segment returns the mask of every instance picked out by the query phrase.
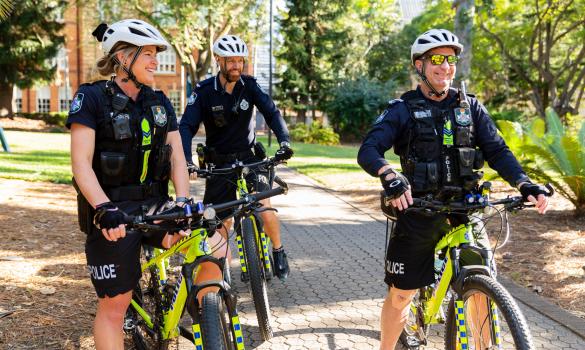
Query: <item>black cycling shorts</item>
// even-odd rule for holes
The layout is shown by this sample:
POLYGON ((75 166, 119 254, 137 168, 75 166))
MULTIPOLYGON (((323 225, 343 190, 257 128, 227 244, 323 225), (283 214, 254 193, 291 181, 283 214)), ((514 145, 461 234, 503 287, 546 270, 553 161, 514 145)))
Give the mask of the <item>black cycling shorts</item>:
MULTIPOLYGON (((435 247, 438 242, 452 227, 447 220, 447 215, 433 214, 416 211, 408 211, 407 213, 399 212, 395 227, 389 242, 386 257, 385 282, 390 286, 405 290, 414 290, 432 284, 435 280, 434 268, 435 252, 435 247)), ((461 250, 460 260, 463 265, 482 264, 482 257, 473 251, 461 250)), ((475 230, 474 235, 478 246, 486 248, 490 246, 485 229, 475 230)), ((451 222, 458 219, 455 217, 450 217, 451 222)))
MULTIPOLYGON (((91 233, 87 235, 85 249, 88 271, 98 297, 102 298, 106 296, 111 297, 133 290, 141 277, 140 260, 140 252, 143 236, 141 231, 127 230, 125 237, 115 242, 106 240, 100 229, 99 231, 94 225, 91 233)), ((145 201, 119 202, 115 203, 119 208, 128 214, 139 214, 141 205, 147 205, 152 213, 165 202, 167 198, 155 198, 145 201)), ((158 238, 149 237, 149 242, 158 238)), ((159 235, 158 241, 162 240, 163 235, 159 235)))
MULTIPOLYGON (((236 174, 228 174, 224 176, 215 176, 206 180, 205 192, 203 202, 206 204, 219 204, 235 200, 237 187, 237 178, 236 174)), ((272 173, 266 168, 251 169, 250 173, 246 176, 247 188, 250 193, 255 192, 262 192, 272 188, 272 173)), ((217 215, 221 220, 231 215, 233 211, 228 210, 217 213, 217 215)), ((242 161, 243 164, 257 162, 261 160, 255 157, 251 157, 242 161)), ((216 168, 225 168, 230 166, 230 164, 219 164, 216 168)))

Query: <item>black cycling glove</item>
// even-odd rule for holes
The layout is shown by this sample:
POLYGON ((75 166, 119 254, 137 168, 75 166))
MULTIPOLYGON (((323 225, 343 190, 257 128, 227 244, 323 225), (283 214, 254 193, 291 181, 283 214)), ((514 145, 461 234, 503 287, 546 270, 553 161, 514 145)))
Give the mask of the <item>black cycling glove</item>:
POLYGON ((290 159, 292 157, 294 153, 292 149, 290 148, 290 144, 287 142, 281 142, 279 150, 276 151, 274 159, 277 161, 282 161, 290 159))
POLYGON ((389 169, 380 174, 380 178, 387 197, 391 200, 398 198, 402 195, 408 190, 410 185, 408 179, 402 174, 391 169, 389 169), (391 173, 395 173, 396 177, 390 180, 386 180, 386 176, 391 173))
POLYGON ((111 202, 106 202, 96 206, 96 212, 94 216, 93 221, 94 225, 99 229, 108 229, 117 228, 121 224, 127 223, 127 214, 118 208, 111 202))
POLYGON ((526 182, 519 189, 524 201, 528 201, 528 198, 531 194, 536 200, 538 196, 540 194, 546 195, 544 196, 549 195, 549 192, 544 186, 530 182, 526 182))

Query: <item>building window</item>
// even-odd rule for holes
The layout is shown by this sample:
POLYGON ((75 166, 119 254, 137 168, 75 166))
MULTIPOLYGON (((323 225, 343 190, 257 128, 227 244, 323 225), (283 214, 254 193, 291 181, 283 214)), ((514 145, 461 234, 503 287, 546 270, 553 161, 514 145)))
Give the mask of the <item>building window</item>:
POLYGON ((59 111, 61 112, 65 112, 69 111, 72 100, 71 97, 72 92, 71 87, 63 86, 59 87, 59 111))
POLYGON ((58 69, 63 71, 67 70, 68 63, 68 59, 67 55, 68 51, 64 46, 60 47, 57 56, 57 60, 56 64, 58 69))
POLYGON ((17 113, 21 113, 22 111, 22 90, 16 87, 14 87, 14 93, 13 93, 15 101, 15 112, 17 113))
POLYGON ((177 90, 171 90, 173 91, 169 91, 169 99, 175 111, 177 117, 179 117, 182 115, 181 100, 181 91, 177 90))
POLYGON ((176 69, 176 53, 171 49, 170 49, 157 54, 158 64, 157 73, 175 73, 176 69))
POLYGON ((50 90, 49 86, 45 86, 43 87, 39 87, 36 92, 37 102, 36 111, 39 113, 46 113, 50 112, 50 90))

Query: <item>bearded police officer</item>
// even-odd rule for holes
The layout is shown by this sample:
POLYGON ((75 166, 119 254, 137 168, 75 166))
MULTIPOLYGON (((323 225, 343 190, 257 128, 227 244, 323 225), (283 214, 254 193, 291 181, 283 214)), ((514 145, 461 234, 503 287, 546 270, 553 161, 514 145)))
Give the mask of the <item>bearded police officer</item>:
MULTIPOLYGON (((215 42, 213 48, 215 59, 220 69, 218 75, 199 83, 190 97, 179 127, 185 155, 188 162, 192 163, 192 138, 197 132, 201 123, 205 124, 206 140, 206 160, 221 168, 228 166, 236 160, 248 163, 260 160, 266 155, 260 155, 261 147, 256 146, 256 138, 253 119, 253 107, 256 106, 276 135, 280 145, 275 157, 280 160, 289 159, 293 154, 289 141, 289 133, 283 118, 270 97, 260 88, 255 78, 241 74, 244 66, 245 59, 248 55, 248 48, 242 39, 233 35, 224 35, 215 42)), ((261 213, 266 232, 272 241, 275 273, 282 280, 287 278, 289 270, 286 254, 281 243, 279 221, 274 211, 268 210, 261 213)), ((207 179, 204 199, 204 203, 221 203, 235 199, 236 193, 235 180, 230 176, 207 179)), ((258 192, 270 189, 270 174, 263 172, 257 172, 247 177, 250 187, 258 192)), ((225 222, 223 232, 225 237, 232 222, 225 222)), ((261 202, 266 207, 270 207, 270 200, 266 199, 261 202)), ((245 273, 242 277, 246 279, 245 273)))
MULTIPOLYGON (((412 198, 429 195, 438 200, 461 198, 466 192, 476 188, 482 175, 477 170, 483 166, 483 159, 509 183, 520 190, 525 199, 534 203, 539 213, 545 213, 548 202, 545 188, 531 182, 497 131, 484 106, 473 96, 460 93, 451 87, 459 55, 463 49, 456 36, 445 29, 432 29, 419 36, 411 47, 411 60, 421 81, 416 90, 406 92, 400 99, 393 100, 377 119, 358 152, 358 162, 363 169, 373 176, 379 176, 387 196, 397 211, 397 222, 387 250, 385 282, 390 286, 382 309, 381 322, 381 349, 394 349, 404 325, 410 302, 417 289, 430 284, 434 281, 434 248, 439 239, 450 229, 450 225, 457 225, 466 218, 447 217, 441 214, 430 216, 426 213, 401 212, 413 203, 412 198), (401 160, 402 173, 392 169, 384 158, 384 153, 392 147, 401 160)), ((489 243, 484 235, 478 238, 479 244, 489 248, 489 243)), ((464 263, 472 262, 477 256, 465 256, 461 253, 464 263)))

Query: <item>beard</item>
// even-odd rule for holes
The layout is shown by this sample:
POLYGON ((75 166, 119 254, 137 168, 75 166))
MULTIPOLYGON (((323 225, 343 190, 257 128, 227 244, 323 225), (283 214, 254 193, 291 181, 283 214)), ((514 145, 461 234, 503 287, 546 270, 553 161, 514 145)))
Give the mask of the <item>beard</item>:
POLYGON ((237 69, 233 69, 227 72, 222 71, 222 74, 227 81, 231 83, 234 82, 236 82, 241 76, 242 71, 237 69))

